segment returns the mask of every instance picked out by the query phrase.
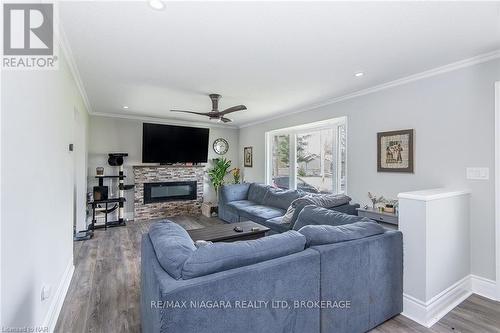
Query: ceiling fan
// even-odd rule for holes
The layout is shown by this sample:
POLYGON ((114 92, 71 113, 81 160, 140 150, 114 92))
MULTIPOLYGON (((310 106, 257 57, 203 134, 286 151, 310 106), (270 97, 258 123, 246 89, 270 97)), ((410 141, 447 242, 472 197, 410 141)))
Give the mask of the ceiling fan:
POLYGON ((222 111, 218 111, 218 102, 222 96, 218 94, 210 94, 209 96, 212 102, 212 111, 208 112, 198 112, 182 110, 169 110, 175 112, 180 112, 208 116, 210 120, 217 120, 221 122, 227 123, 233 121, 230 119, 224 116, 233 112, 245 110, 247 109, 245 105, 239 105, 228 108, 222 111))

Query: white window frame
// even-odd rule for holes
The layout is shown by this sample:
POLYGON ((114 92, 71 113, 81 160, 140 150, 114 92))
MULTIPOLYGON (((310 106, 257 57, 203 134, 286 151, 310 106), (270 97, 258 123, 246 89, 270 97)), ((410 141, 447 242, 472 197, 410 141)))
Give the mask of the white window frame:
MULTIPOLYGON (((344 124, 346 133, 346 165, 347 163, 347 116, 330 119, 296 126, 269 131, 265 133, 265 184, 272 185, 272 158, 273 160, 272 138, 276 135, 290 135, 289 153, 290 167, 289 173, 290 189, 297 189, 296 178, 297 169, 296 154, 296 149, 297 135, 302 134, 306 132, 330 129, 333 129, 333 134, 336 138, 337 145, 334 148, 337 165, 336 170, 340 170, 341 162, 338 142, 340 142, 339 137, 338 127, 344 124)), ((337 172, 335 179, 335 184, 333 184, 333 189, 339 188, 341 181, 341 173, 337 172)), ((345 170, 345 188, 343 193, 347 194, 348 177, 347 172, 347 164, 345 170)))

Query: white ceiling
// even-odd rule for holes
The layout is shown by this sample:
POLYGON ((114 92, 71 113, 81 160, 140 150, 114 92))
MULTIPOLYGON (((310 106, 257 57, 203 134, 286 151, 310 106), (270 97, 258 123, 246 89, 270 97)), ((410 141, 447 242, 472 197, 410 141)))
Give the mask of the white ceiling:
POLYGON ((93 112, 201 121, 207 120, 200 116, 171 113, 168 109, 175 108, 205 112, 210 110, 209 92, 223 94, 220 109, 244 103, 248 110, 232 114, 233 124, 241 125, 356 91, 500 48, 500 2, 207 2, 167 2, 164 11, 153 10, 146 2, 115 2, 67 2, 60 5, 61 21, 91 105, 93 112), (365 72, 365 77, 357 78, 353 74, 359 71, 365 72), (123 105, 129 106, 128 110, 121 109, 123 105))

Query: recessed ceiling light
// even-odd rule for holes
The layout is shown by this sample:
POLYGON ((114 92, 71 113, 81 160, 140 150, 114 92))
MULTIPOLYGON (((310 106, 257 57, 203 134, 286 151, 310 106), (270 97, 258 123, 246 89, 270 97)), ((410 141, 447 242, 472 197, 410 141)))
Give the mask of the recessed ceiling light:
POLYGON ((364 72, 358 72, 354 74, 356 77, 360 77, 364 76, 364 72))
POLYGON ((123 106, 123 109, 129 109, 129 107, 127 106, 123 106))
POLYGON ((156 10, 160 10, 164 9, 165 5, 164 4, 161 0, 149 0, 149 4, 152 8, 156 10))

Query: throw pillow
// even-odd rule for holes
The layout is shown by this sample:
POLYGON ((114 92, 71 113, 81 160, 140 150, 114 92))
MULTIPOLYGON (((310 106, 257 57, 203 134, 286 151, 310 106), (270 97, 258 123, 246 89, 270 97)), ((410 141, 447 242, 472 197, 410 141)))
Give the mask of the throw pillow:
POLYGON ((282 218, 282 223, 291 223, 294 213, 296 208, 294 206, 294 200, 288 208, 285 214, 282 218))
POLYGON ((308 205, 314 205, 325 208, 330 208, 340 206, 348 203, 352 200, 350 197, 343 194, 313 194, 311 193, 304 196, 294 200, 288 208, 283 218, 283 223, 290 223, 293 227, 293 225, 297 219, 299 214, 304 207, 308 205))
POLYGON ((370 218, 363 217, 345 214, 340 212, 319 207, 312 205, 308 205, 302 209, 297 220, 293 226, 293 230, 298 230, 302 227, 306 225, 330 225, 335 226, 349 224, 357 222, 374 222, 370 218))

